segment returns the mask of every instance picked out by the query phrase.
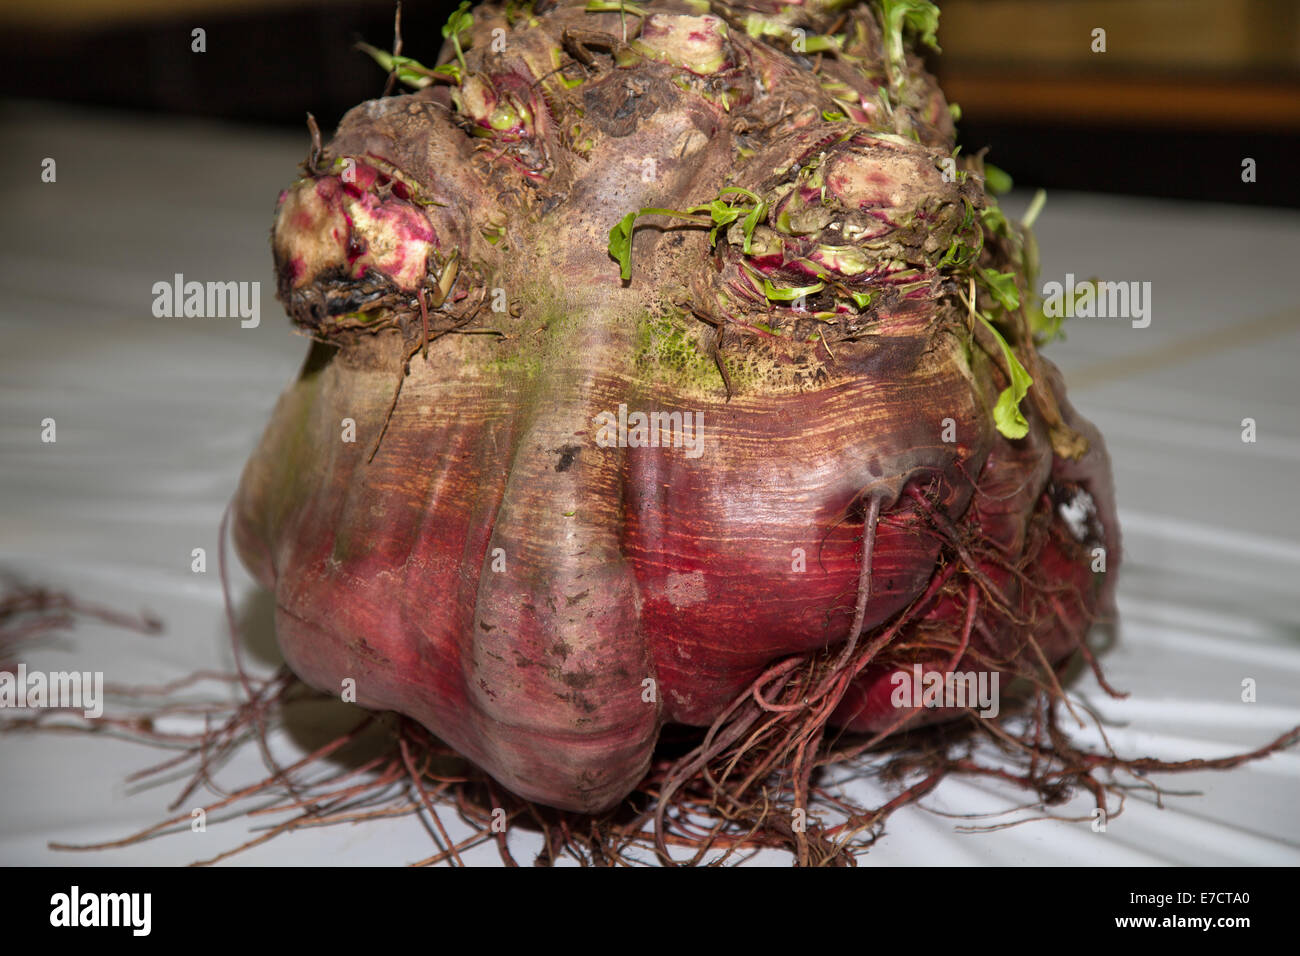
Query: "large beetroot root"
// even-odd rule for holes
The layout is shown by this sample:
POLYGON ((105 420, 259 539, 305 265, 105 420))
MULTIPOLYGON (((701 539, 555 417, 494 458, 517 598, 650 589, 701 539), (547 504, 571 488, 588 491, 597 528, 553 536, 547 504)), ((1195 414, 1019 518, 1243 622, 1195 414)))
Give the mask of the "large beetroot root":
POLYGON ((1057 678, 1109 601, 1119 544, 1108 463, 1099 435, 1067 405, 1058 373, 1035 350, 1046 334, 1031 308, 1036 254, 1027 229, 1008 222, 986 192, 981 159, 956 154, 950 108, 912 48, 933 40, 934 9, 912 2, 539 2, 476 7, 470 28, 454 20, 440 69, 379 55, 416 92, 368 102, 348 113, 328 147, 315 143, 303 176, 282 195, 272 236, 280 294, 295 322, 316 340, 300 378, 282 398, 237 494, 235 540, 243 560, 276 596, 278 639, 294 672, 328 693, 354 686, 359 704, 410 715, 520 797, 588 814, 614 807, 646 778, 664 725, 712 727, 693 751, 654 772, 662 802, 706 778, 739 807, 768 774, 784 772, 801 807, 831 727, 867 734, 864 746, 902 727, 993 709, 970 700, 923 700, 913 667, 1058 694, 1057 678))

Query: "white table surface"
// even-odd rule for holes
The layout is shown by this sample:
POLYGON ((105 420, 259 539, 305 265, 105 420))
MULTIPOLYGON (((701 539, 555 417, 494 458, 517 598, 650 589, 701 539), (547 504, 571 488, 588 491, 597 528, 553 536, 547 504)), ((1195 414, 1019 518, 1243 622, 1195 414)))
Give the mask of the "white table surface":
MULTIPOLYGON (((164 636, 146 637, 91 623, 22 655, 30 669, 103 669, 109 681, 155 684, 203 667, 231 667, 216 566, 217 524, 277 395, 294 377, 306 349, 274 299, 267 233, 276 196, 306 152, 306 135, 12 103, 0 104, 0 194, 7 221, 0 247, 0 567, 123 610, 148 608, 167 623, 164 636), (261 281, 261 326, 244 330, 237 319, 159 319, 152 316, 152 285, 179 272, 188 279, 261 281), (194 547, 208 549, 208 574, 189 570, 194 547), (57 419, 57 443, 40 442, 40 421, 57 419), (57 183, 39 181, 44 157, 57 160, 57 183)), ((1103 661, 1111 683, 1133 693, 1125 702, 1104 698, 1089 675, 1074 690, 1118 723, 1110 738, 1122 754, 1187 760, 1253 749, 1300 722, 1300 437, 1300 303, 1300 217, 1297 213, 1056 192, 1038 223, 1044 280, 1074 275, 1152 282, 1154 312, 1149 329, 1134 329, 1124 320, 1073 320, 1047 354, 1064 369, 1073 403, 1102 429, 1114 460, 1126 556, 1119 592, 1123 639, 1103 661), (1241 680, 1257 680, 1258 702, 1240 702, 1241 680), (1240 441, 1245 416, 1258 422, 1258 442, 1240 441)), ((1201 794, 1170 798, 1162 810, 1141 794, 1100 834, 1084 823, 1036 822, 991 833, 960 833, 947 813, 1007 810, 1024 796, 991 783, 949 778, 921 804, 897 813, 864 864, 1299 864, 1300 860, 1300 750, 1231 771, 1158 776, 1167 789, 1201 794)), ((178 785, 127 787, 123 777, 162 758, 158 751, 110 738, 47 734, 0 734, 0 864, 187 863, 246 840, 249 824, 240 818, 125 849, 87 854, 50 851, 48 841, 83 842, 119 837, 162 819, 178 785)), ((405 820, 291 833, 234 859, 239 864, 385 864, 415 861, 433 852, 419 823, 405 820)), ((253 668, 266 674, 277 664, 268 599, 232 557, 234 597, 249 630, 253 668)), ((231 785, 257 779, 260 763, 251 747, 220 778, 231 785)), ((511 843, 520 862, 530 861, 539 841, 516 831, 511 843)), ((1080 797, 1057 813, 1085 817, 1091 804, 1080 797)), ((489 845, 466 855, 470 862, 498 864, 489 845)), ((1029 194, 1017 192, 1004 203, 1011 214, 1023 210, 1029 194)), ((789 858, 772 852, 753 861, 784 866, 789 858)), ((285 739, 285 753, 300 751, 302 740, 285 739)))

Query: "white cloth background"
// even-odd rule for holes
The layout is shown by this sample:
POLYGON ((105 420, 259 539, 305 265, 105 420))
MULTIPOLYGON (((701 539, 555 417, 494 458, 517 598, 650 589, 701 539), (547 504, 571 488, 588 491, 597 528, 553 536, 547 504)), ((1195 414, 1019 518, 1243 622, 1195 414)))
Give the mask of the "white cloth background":
MULTIPOLYGON (((218 521, 277 395, 295 375, 305 351, 273 297, 268 234, 274 200, 305 154, 307 137, 172 120, 150 120, 7 103, 0 108, 0 191, 7 220, 0 246, 0 566, 122 610, 147 608, 167 622, 164 636, 146 637, 92 624, 21 656, 32 669, 103 669, 111 682, 157 683, 202 667, 230 668, 216 559, 218 521), (261 281, 261 325, 244 330, 237 319, 154 319, 151 286, 178 273, 189 279, 261 281), (190 572, 191 549, 207 548, 208 574, 190 572), (40 421, 57 420, 57 444, 40 442, 40 421), (57 159, 57 182, 39 179, 44 157, 57 159)), ((1113 456, 1127 556, 1119 587, 1123 640, 1103 661, 1111 683, 1133 694, 1122 703, 1103 697, 1089 675, 1075 689, 1118 723, 1109 733, 1120 753, 1176 759, 1219 756, 1257 747, 1300 722, 1300 513, 1295 497, 1300 470, 1299 304, 1300 216, 1292 212, 1057 193, 1038 222, 1044 280, 1091 276, 1152 282, 1154 320, 1143 330, 1116 319, 1073 320, 1047 355, 1063 368, 1074 404, 1102 429, 1113 456), (1258 442, 1242 443, 1241 420, 1257 419, 1258 442), (1258 682, 1258 702, 1240 702, 1244 678, 1258 682)), ((952 819, 913 806, 894 816, 866 864, 1300 864, 1300 753, 1295 750, 1237 770, 1157 777, 1169 790, 1199 790, 1158 809, 1140 793, 1102 834, 1083 823, 1039 822, 991 833, 962 834, 952 819)), ((52 853, 46 843, 117 838, 162 818, 179 785, 128 789, 122 779, 164 755, 135 744, 81 735, 0 735, 0 863, 184 863, 210 856, 248 838, 248 820, 237 819, 126 849, 90 854, 52 853)), ((402 863, 433 852, 418 822, 406 820, 288 834, 235 859, 237 863, 322 864, 402 863)), ((1023 803, 1023 795, 993 784, 949 779, 921 805, 951 814, 1003 810, 1023 803)), ((234 562, 235 601, 253 630, 253 665, 263 673, 275 666, 267 600, 234 562)), ((221 776, 230 785, 252 781, 262 768, 252 747, 221 776)), ((539 841, 519 832, 511 840, 518 859, 529 862, 539 841)), ((472 862, 497 863, 490 845, 468 854, 472 862)), ((1017 192, 1005 204, 1010 214, 1022 212, 1028 196, 1017 192)), ((1087 815, 1089 803, 1078 798, 1061 815, 1087 815)), ((789 858, 769 853, 755 862, 785 865, 789 858)))

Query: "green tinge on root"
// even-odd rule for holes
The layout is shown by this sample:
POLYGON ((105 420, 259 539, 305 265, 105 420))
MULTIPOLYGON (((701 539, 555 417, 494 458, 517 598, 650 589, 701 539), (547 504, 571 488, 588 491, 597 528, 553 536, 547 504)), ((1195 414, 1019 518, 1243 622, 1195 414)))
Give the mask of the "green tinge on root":
POLYGON ((715 363, 708 354, 704 339, 712 333, 702 325, 699 332, 688 328, 686 318, 679 316, 654 316, 647 312, 640 321, 637 332, 637 371, 657 384, 664 384, 690 392, 715 392, 726 387, 715 363))

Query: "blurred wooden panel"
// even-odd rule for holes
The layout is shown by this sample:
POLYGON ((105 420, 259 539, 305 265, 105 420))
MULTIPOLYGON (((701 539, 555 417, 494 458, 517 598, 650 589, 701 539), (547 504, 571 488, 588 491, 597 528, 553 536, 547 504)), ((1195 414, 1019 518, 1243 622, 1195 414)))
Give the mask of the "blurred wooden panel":
POLYGON ((1085 66, 1090 70, 1180 70, 1250 72, 1300 71, 1300 4, 1292 0, 940 0, 942 63, 954 68, 982 65, 1012 66, 1033 64, 1061 68, 1085 66), (1092 52, 1092 31, 1097 27, 1106 30, 1106 53, 1092 52))
POLYGON ((1014 120, 1217 129, 1294 131, 1300 129, 1300 3, 1288 0, 941 0, 940 40, 944 53, 934 61, 947 98, 960 104, 967 118, 976 122, 1014 120), (1105 52, 1093 52, 1093 30, 1105 29, 1105 52))
POLYGON ((982 121, 1015 119, 1063 121, 1112 125, 1149 125, 1244 130, 1300 130, 1300 83, 1192 79, 1144 75, 1123 77, 1103 76, 1046 76, 1039 74, 971 70, 943 72, 941 82, 949 101, 959 103, 966 118, 982 121))
MULTIPOLYGON (((35 28, 44 30, 93 28, 192 17, 216 16, 302 6, 301 0, 55 0, 5 0, 0 6, 0 25, 35 28)), ((316 0, 317 5, 327 5, 331 0, 316 0)), ((194 26, 203 26, 202 22, 196 18, 194 26)))

